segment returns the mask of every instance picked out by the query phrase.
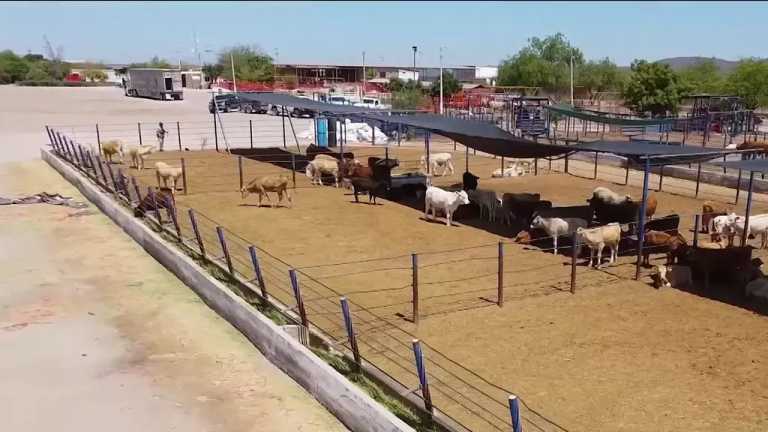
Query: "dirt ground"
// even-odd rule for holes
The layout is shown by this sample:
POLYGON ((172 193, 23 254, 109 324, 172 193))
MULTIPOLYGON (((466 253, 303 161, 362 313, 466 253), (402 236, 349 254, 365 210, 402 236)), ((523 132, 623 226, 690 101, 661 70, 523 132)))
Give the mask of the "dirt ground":
MULTIPOLYGON (((529 406, 569 430, 648 430, 705 430, 713 427, 750 431, 764 430, 768 424, 768 385, 765 362, 768 320, 741 307, 714 300, 703 293, 652 289, 646 276, 640 282, 632 281, 634 256, 621 257, 618 264, 599 271, 578 266, 576 295, 569 294, 570 258, 509 243, 510 231, 466 215, 453 228, 424 220, 420 202, 405 205, 381 199, 379 205, 355 204, 348 190, 313 186, 303 174, 297 175, 292 207, 256 207, 254 198, 240 199, 237 158, 212 152, 152 155, 152 160, 186 158, 190 194, 177 196, 179 208, 193 207, 238 235, 233 254, 240 256, 238 270, 250 275, 245 247, 252 243, 280 260, 267 257, 267 281, 274 295, 286 304, 294 304, 287 282, 287 267, 297 267, 307 276, 302 282, 310 320, 331 335, 344 339, 336 299, 343 293, 369 318, 358 327, 364 356, 391 375, 415 384, 406 363, 408 352, 390 338, 406 338, 406 331, 429 343, 432 356, 451 359, 484 377, 484 382, 456 368, 434 370, 433 396, 438 406, 475 430, 495 430, 499 423, 478 420, 470 408, 488 417, 505 418, 504 408, 471 396, 479 388, 503 403, 509 390, 521 396, 529 406), (420 324, 412 323, 411 255, 419 252, 420 324), (504 243, 504 308, 496 307, 498 241, 504 243), (463 380, 472 383, 476 389, 461 388, 463 380), (487 414, 472 403, 487 407, 487 414)), ((598 184, 639 198, 641 175, 633 171, 629 186, 622 186, 625 171, 600 166, 597 181, 585 177, 593 175, 591 164, 571 161, 571 175, 548 171, 548 162, 540 161, 540 175, 490 180, 489 174, 502 161, 471 155, 471 171, 481 175, 481 187, 507 192, 537 192, 557 205, 581 205, 598 184)), ((693 218, 705 198, 732 203, 734 191, 703 185, 700 198, 694 200, 691 183, 666 177, 659 201, 657 216, 680 214, 682 231, 690 240, 693 218)), ((401 159, 401 171, 415 170, 420 150, 390 147, 390 156, 401 159)), ((243 160, 244 180, 283 170, 270 164, 243 160)), ((463 151, 455 153, 456 175, 435 178, 436 185, 458 184, 464 164, 463 151)), ((220 256, 212 224, 203 228, 206 246, 220 256)), ((383 149, 351 148, 358 157, 383 153, 383 149)), ((768 211, 765 196, 756 196, 754 213, 768 211)), ((140 174, 143 185, 154 184, 154 169, 140 174)), ((552 425, 528 412, 536 425, 550 431, 552 425)), ((562 162, 555 162, 552 169, 562 169, 562 162)))
MULTIPOLYGON (((345 428, 311 396, 259 353, 241 334, 210 310, 193 292, 148 255, 105 216, 92 206, 82 210, 41 204, 0 206, 0 321, 0 413, 5 431, 176 431, 341 431, 345 428)), ((13 197, 45 191, 58 192, 84 202, 84 198, 67 182, 41 161, 0 164, 0 196, 13 197)))

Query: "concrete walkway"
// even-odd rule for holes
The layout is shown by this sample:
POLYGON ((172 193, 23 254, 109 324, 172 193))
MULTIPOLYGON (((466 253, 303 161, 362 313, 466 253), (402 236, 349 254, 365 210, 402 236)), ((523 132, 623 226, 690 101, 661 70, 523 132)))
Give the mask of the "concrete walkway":
MULTIPOLYGON (((245 338, 206 307, 187 287, 170 274, 93 207, 81 210, 38 204, 0 206, 0 377, 0 414, 4 431, 313 431, 341 431, 346 429, 311 396, 269 362, 245 338)), ((80 194, 41 161, 0 164, 0 197, 55 191, 82 201, 80 194)))

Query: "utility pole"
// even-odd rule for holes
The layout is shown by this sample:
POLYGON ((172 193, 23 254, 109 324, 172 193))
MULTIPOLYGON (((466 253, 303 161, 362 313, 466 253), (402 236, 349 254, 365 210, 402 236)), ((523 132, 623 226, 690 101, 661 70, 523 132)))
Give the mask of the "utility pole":
POLYGON ((365 51, 363 51, 362 54, 362 60, 363 80, 363 84, 361 94, 363 98, 365 95, 365 89, 367 78, 366 72, 365 55, 365 51))
POLYGON ((574 59, 572 54, 570 60, 570 92, 571 106, 575 106, 574 103, 574 68, 573 63, 574 59))
POLYGON ((417 82, 416 69, 416 60, 417 46, 412 46, 413 54, 413 78, 415 84, 417 82))
POLYGON ((440 66, 440 92, 439 107, 439 111, 441 115, 444 114, 444 109, 443 86, 443 59, 442 48, 441 46, 439 50, 440 66))
POLYGON ((233 90, 236 94, 237 92, 236 81, 234 64, 233 55, 231 51, 230 53, 231 64, 233 83, 233 90))

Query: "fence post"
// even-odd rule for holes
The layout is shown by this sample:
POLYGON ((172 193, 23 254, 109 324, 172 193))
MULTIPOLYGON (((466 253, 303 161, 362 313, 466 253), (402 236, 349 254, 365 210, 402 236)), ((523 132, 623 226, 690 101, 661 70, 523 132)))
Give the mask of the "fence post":
POLYGON ((66 160, 66 149, 62 140, 61 135, 57 130, 55 134, 56 139, 58 143, 60 156, 64 157, 66 160))
POLYGON ((538 158, 534 158, 534 175, 537 176, 538 174, 538 158))
POLYGON ((504 302, 503 279, 504 267, 504 253, 503 242, 499 241, 498 244, 498 268, 497 287, 498 295, 497 293, 498 305, 500 307, 502 307, 504 302))
POLYGON ((701 164, 699 163, 697 167, 696 185, 695 188, 695 198, 697 198, 699 193, 700 184, 701 170, 701 164))
POLYGON ((628 185, 630 170, 630 162, 629 158, 626 158, 625 169, 625 181, 624 185, 628 185))
POLYGON ((135 191, 137 198, 137 205, 140 205, 142 199, 139 186, 137 181, 135 177, 132 176, 131 178, 135 191))
POLYGON ((105 174, 103 167, 102 161, 100 156, 96 156, 96 161, 98 165, 99 171, 100 172, 103 179, 104 184, 105 188, 109 189, 108 181, 105 174))
POLYGON ((111 164, 107 163, 107 170, 111 179, 114 192, 116 193, 120 192, 118 190, 119 186, 115 180, 114 174, 112 169, 111 164))
POLYGON ((701 227, 701 215, 697 214, 694 219, 694 227, 693 244, 694 249, 698 246, 698 242, 699 234, 701 227))
POLYGON ((253 128, 252 119, 249 119, 249 130, 250 144, 250 148, 253 149, 253 128))
MULTIPOLYGON (((572 235, 572 251, 571 264, 570 287, 571 294, 575 294, 576 284, 576 265, 578 256, 579 248, 578 236, 575 231, 572 235)), ((598 260, 600 259, 598 256, 598 260)))
POLYGON ((361 360, 354 330, 351 314, 349 308, 348 300, 344 297, 341 297, 340 300, 342 311, 348 338, 353 355, 353 357, 359 371, 361 365, 361 360))
POLYGON ((148 186, 148 195, 151 199, 155 214, 155 216, 160 227, 162 230, 162 220, 160 210, 157 201, 156 193, 155 192, 151 186, 148 186))
POLYGON ((286 136, 285 127, 285 118, 286 114, 284 105, 281 108, 282 130, 283 148, 287 148, 286 136))
POLYGON ((465 172, 469 172, 469 147, 467 146, 465 146, 465 172))
POLYGON ((257 256, 256 249, 252 244, 248 247, 250 255, 255 274, 255 277, 260 289, 262 297, 265 302, 268 300, 268 295, 262 273, 260 268, 260 264, 257 256))
POLYGON ((53 142, 50 129, 48 125, 45 125, 45 127, 47 134, 49 138, 49 143, 50 141, 51 146, 55 148, 55 146, 53 142))
POLYGON ((100 137, 100 132, 98 123, 96 123, 96 131, 97 143, 99 151, 99 154, 103 153, 102 152, 100 137))
POLYGON ((418 254, 411 254, 412 262, 412 320, 414 324, 418 324, 419 318, 419 304, 418 281, 418 254))
POLYGON ((509 406, 511 418, 512 428, 512 432, 522 432, 522 425, 520 420, 520 416, 519 399, 514 395, 509 395, 509 406))
POLYGON ((593 179, 595 179, 596 181, 598 174, 598 152, 595 152, 594 169, 593 179))
POLYGON ((168 214, 174 226, 179 241, 183 243, 183 240, 179 223, 177 218, 176 207, 174 199, 171 199, 170 205, 167 209, 168 214))
POLYGON ((81 160, 83 161, 83 168, 87 175, 87 169, 89 166, 88 161, 85 154, 84 149, 82 145, 78 145, 78 151, 80 155, 81 160))
POLYGON ((425 409, 431 414, 433 414, 433 409, 429 387, 428 379, 424 362, 423 354, 419 339, 413 339, 412 343, 416 366, 423 398, 424 399, 425 409))
POLYGON ((119 188, 119 189, 128 199, 130 202, 130 196, 124 181, 125 178, 120 167, 117 170, 117 177, 119 188))
POLYGON ((143 142, 141 128, 141 122, 137 122, 137 126, 139 142, 139 145, 143 145, 143 142))
POLYGON ((194 209, 189 209, 188 213, 191 225, 203 260, 207 259, 206 258, 205 248, 203 240, 199 230, 195 215, 194 209))
POLYGON ((293 189, 296 189, 296 167, 295 154, 291 152, 291 159, 292 173, 292 177, 293 189))
POLYGON ((658 192, 660 192, 662 191, 662 187, 664 174, 664 167, 662 164, 659 169, 659 181, 658 192))
POLYGON ((242 156, 238 156, 238 165, 239 185, 239 191, 242 191, 244 185, 243 184, 243 173, 242 156))
POLYGON ((305 328, 309 328, 309 324, 306 313, 304 305, 300 287, 295 269, 289 269, 289 275, 291 284, 297 304, 298 310, 302 324, 305 328))
POLYGON ((566 154, 564 158, 564 171, 567 175, 569 172, 569 156, 566 152, 566 154))
POLYGON ((740 168, 738 171, 738 176, 737 180, 736 191, 735 204, 738 204, 740 194, 742 175, 742 171, 740 168))
POLYGON ((215 105, 215 100, 214 102, 214 107, 215 109, 213 115, 214 134, 215 142, 215 148, 217 152, 219 152, 218 139, 218 131, 217 118, 216 113, 218 109, 215 105))
POLYGON ((187 179, 185 163, 185 159, 181 158, 182 177, 183 185, 183 191, 184 195, 187 195, 188 191, 187 184, 187 179))
POLYGON ((216 232, 219 239, 224 256, 226 262, 227 268, 230 274, 230 275, 234 276, 234 271, 230 255, 225 238, 222 226, 216 226, 216 232))
POLYGON ((176 122, 177 126, 177 137, 178 141, 179 151, 183 151, 182 146, 182 140, 180 130, 180 122, 178 121, 176 122))

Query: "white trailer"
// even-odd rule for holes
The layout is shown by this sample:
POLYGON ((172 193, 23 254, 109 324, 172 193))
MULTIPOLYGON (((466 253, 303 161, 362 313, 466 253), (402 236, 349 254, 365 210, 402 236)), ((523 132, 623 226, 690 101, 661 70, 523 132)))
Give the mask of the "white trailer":
POLYGON ((163 100, 183 100, 183 92, 181 72, 176 70, 149 68, 133 68, 127 70, 127 79, 125 85, 125 96, 142 97, 163 100))

